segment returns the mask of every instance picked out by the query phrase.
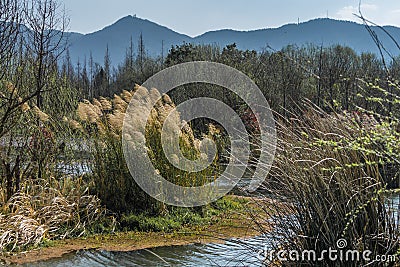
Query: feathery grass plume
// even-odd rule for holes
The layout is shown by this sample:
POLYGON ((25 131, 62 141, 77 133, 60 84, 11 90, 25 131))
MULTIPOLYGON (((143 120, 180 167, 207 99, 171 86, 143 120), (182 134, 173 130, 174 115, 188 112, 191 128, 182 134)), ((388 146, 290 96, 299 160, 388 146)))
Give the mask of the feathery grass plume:
MULTIPOLYGON (((144 87, 136 85, 132 92, 123 91, 120 95, 114 95, 112 102, 104 98, 95 99, 91 102, 79 103, 77 112, 80 121, 89 121, 100 105, 106 116, 101 115, 95 120, 97 127, 82 123, 83 130, 87 132, 86 136, 93 144, 94 171, 95 189, 98 195, 108 208, 116 212, 125 211, 132 211, 146 209, 150 206, 157 212, 164 206, 145 194, 131 178, 128 168, 123 164, 124 160, 121 141, 122 127, 127 127, 124 138, 136 153, 147 153, 155 166, 163 176, 178 184, 187 185, 196 185, 203 184, 209 176, 210 170, 194 174, 187 174, 177 168, 171 168, 171 164, 162 152, 161 133, 165 121, 168 116, 171 122, 164 130, 179 140, 179 144, 184 156, 195 161, 200 155, 199 148, 200 140, 195 139, 193 132, 189 125, 185 126, 185 131, 181 132, 182 122, 173 102, 168 95, 161 96, 157 89, 153 88, 149 91, 144 87), (128 102, 131 108, 129 122, 123 125, 128 102), (157 101, 153 107, 153 100, 157 101), (141 145, 145 143, 145 148, 141 145), (141 146, 137 147, 140 142, 141 146), (149 114, 148 118, 145 114, 149 114)), ((175 163, 180 163, 176 154, 173 158, 175 163)))
POLYGON ((102 112, 101 108, 96 105, 93 104, 89 102, 87 105, 98 115, 98 118, 102 116, 103 116, 103 112, 102 112))
POLYGON ((208 155, 205 153, 201 153, 200 155, 200 159, 205 162, 209 161, 208 160, 208 155))
POLYGON ((108 121, 115 133, 120 133, 122 130, 124 119, 125 113, 122 112, 118 110, 115 110, 112 114, 108 114, 108 121))
MULTIPOLYGON (((22 103, 20 107, 23 112, 25 112, 31 109, 30 108, 30 107, 28 103, 27 102, 23 102, 25 103, 22 103)), ((20 103, 23 101, 21 97, 19 97, 18 100, 19 104, 20 103)))
POLYGON ((194 143, 194 145, 195 149, 199 151, 200 149, 201 141, 199 139, 195 139, 193 143, 194 143))
POLYGON ((86 110, 86 104, 84 103, 79 103, 78 106, 77 110, 77 114, 80 120, 85 122, 88 121, 88 116, 86 110))
POLYGON ((133 91, 133 95, 135 98, 140 98, 138 99, 148 96, 148 89, 142 86, 136 84, 133 91), (136 94, 136 97, 135 96, 136 94))
POLYGON ((101 102, 97 99, 95 97, 92 101, 94 105, 95 105, 101 109, 102 111, 103 109, 101 102))
POLYGON ((103 120, 98 120, 97 122, 96 120, 96 125, 98 133, 101 135, 106 135, 108 130, 107 127, 106 122, 105 124, 103 120))
POLYGON ((129 103, 132 99, 133 95, 134 94, 126 90, 123 90, 121 94, 122 99, 126 102, 129 103))
POLYGON ((163 94, 162 97, 163 104, 167 104, 172 106, 173 105, 174 105, 172 100, 171 99, 167 94, 163 94))
POLYGON ((210 135, 212 135, 212 136, 221 134, 221 130, 214 125, 215 124, 209 123, 208 126, 208 130, 210 135))
POLYGON ((159 119, 157 110, 153 108, 150 112, 149 121, 153 122, 152 123, 152 127, 153 126, 155 130, 161 131, 162 125, 159 119))
POLYGON ((159 98, 158 99, 155 103, 153 108, 155 108, 157 110, 164 107, 163 104, 162 100, 163 99, 159 98))
POLYGON ((185 121, 183 119, 182 123, 182 127, 181 127, 183 134, 183 139, 186 145, 189 146, 193 146, 199 149, 200 147, 200 140, 198 140, 198 146, 196 146, 195 141, 197 139, 195 139, 193 131, 189 124, 185 121))
POLYGON ((146 87, 140 86, 138 87, 137 87, 133 94, 133 99, 134 99, 138 100, 141 104, 145 106, 149 109, 151 109, 153 105, 152 101, 149 95, 149 92, 146 87))
POLYGON ((156 88, 152 88, 149 92, 150 99, 154 102, 158 101, 161 97, 160 93, 156 88))
POLYGON ((160 102, 160 104, 154 106, 157 112, 157 118, 161 124, 165 124, 164 123, 168 116, 169 117, 171 118, 169 120, 173 122, 173 124, 180 128, 181 126, 180 114, 179 113, 175 108, 175 106, 167 103, 161 104, 163 102, 160 102))
POLYGON ((105 98, 100 96, 99 98, 99 102, 101 103, 102 110, 104 111, 108 111, 112 110, 112 103, 108 100, 105 98))
POLYGON ((69 127, 74 130, 83 130, 83 127, 82 126, 78 121, 64 117, 63 120, 64 121, 67 123, 68 123, 69 127))
POLYGON ((43 122, 45 122, 49 121, 49 115, 48 115, 42 111, 35 105, 34 105, 32 109, 33 113, 43 122))
POLYGON ((128 122, 125 126, 129 131, 130 132, 136 132, 134 131, 141 132, 144 136, 145 132, 145 127, 143 127, 142 122, 143 121, 139 118, 131 116, 133 117, 129 118, 129 124, 128 122))
POLYGON ((92 103, 79 103, 77 111, 77 114, 80 119, 81 120, 86 122, 95 123, 100 119, 100 115, 101 113, 100 109, 96 106, 91 104, 92 103))
POLYGON ((128 106, 128 103, 124 101, 121 97, 115 94, 114 93, 114 97, 112 101, 112 103, 113 101, 114 111, 118 111, 124 113, 125 113, 128 106))
POLYGON ((132 99, 129 103, 129 104, 132 108, 141 106, 141 102, 135 99, 132 99))
MULTIPOLYGON (((144 135, 146 130, 144 125, 146 125, 147 118, 144 117, 143 114, 147 114, 148 110, 146 106, 140 105, 133 110, 129 119, 129 123, 127 123, 127 127, 132 127, 133 131, 137 131, 142 132, 144 135)), ((123 123, 125 113, 122 113, 119 116, 123 123)), ((150 124, 151 122, 151 118, 149 118, 150 124)))
POLYGON ((129 136, 127 133, 126 138, 126 140, 129 142, 131 142, 131 145, 134 146, 138 143, 143 143, 145 142, 145 138, 143 134, 143 133, 135 131, 136 132, 130 132, 129 136))
POLYGON ((173 136, 178 134, 181 133, 181 126, 180 128, 181 123, 179 117, 179 113, 175 110, 173 110, 169 113, 164 114, 165 117, 162 117, 163 120, 160 121, 161 125, 162 123, 163 125, 162 129, 165 134, 173 136), (168 120, 169 123, 165 123, 165 120, 166 118, 170 118, 168 120))
POLYGON ((75 120, 72 119, 68 121, 69 124, 72 129, 81 130, 82 130, 82 126, 75 120))
POLYGON ((159 121, 164 121, 166 117, 166 111, 164 106, 161 100, 157 102, 156 103, 154 106, 155 111, 157 112, 156 117, 159 121), (163 115, 164 117, 161 116, 163 115))

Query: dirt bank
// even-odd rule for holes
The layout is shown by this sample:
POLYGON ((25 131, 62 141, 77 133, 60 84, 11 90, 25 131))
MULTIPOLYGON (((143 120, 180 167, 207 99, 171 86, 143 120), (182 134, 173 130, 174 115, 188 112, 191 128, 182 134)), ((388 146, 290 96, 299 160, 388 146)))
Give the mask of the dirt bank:
POLYGON ((81 250, 87 250, 91 249, 113 251, 129 251, 162 246, 183 245, 198 243, 224 242, 228 238, 244 238, 251 237, 261 234, 257 229, 255 221, 250 214, 255 212, 257 208, 252 199, 248 204, 248 207, 244 210, 239 212, 235 211, 230 211, 222 216, 215 219, 210 225, 193 227, 184 230, 171 233, 155 232, 119 232, 112 234, 98 235, 82 238, 52 241, 48 247, 43 247, 23 253, 4 255, 0 257, 0 262, 7 265, 12 264, 21 264, 46 260, 58 257, 81 250))

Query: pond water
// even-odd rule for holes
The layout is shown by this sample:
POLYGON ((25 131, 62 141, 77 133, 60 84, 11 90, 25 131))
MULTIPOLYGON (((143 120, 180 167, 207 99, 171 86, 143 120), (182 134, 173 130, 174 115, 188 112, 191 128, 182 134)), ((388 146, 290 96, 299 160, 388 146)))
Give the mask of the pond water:
MULTIPOLYGON (((78 267, 101 266, 150 266, 154 267, 159 266, 194 266, 198 267, 205 266, 263 266, 262 262, 259 258, 259 252, 272 247, 272 238, 265 235, 244 240, 236 239, 232 239, 220 244, 198 244, 179 246, 162 247, 150 249, 127 252, 89 251, 80 251, 66 255, 62 258, 56 259, 25 265, 26 266, 40 267, 44 266, 61 267, 74 266, 78 267)), ((394 215, 397 224, 399 223, 400 195, 395 195, 388 198, 387 207, 394 215)))
POLYGON ((99 266, 150 266, 154 267, 159 266, 256 266, 262 266, 262 262, 258 258, 258 252, 264 249, 270 239, 264 236, 244 240, 232 239, 222 244, 209 244, 203 245, 197 244, 182 246, 161 247, 152 249, 127 252, 89 251, 81 251, 67 255, 62 258, 26 265, 36 267, 46 266, 61 267, 74 266, 78 267, 99 266))
POLYGON ((396 195, 398 194, 390 196, 387 200, 386 207, 389 212, 389 213, 394 219, 396 225, 400 225, 400 195, 396 195))

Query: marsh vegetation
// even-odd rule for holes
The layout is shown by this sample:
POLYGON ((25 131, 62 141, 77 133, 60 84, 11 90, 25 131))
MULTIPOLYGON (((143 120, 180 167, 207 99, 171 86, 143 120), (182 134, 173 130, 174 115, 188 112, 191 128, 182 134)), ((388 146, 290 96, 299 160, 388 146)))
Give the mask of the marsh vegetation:
MULTIPOLYGON (((164 68, 187 61, 204 60, 222 63, 238 69, 253 79, 268 100, 274 113, 278 135, 277 152, 271 171, 259 192, 251 194, 258 209, 248 213, 256 223, 260 234, 273 231, 276 248, 322 251, 340 239, 347 239, 349 250, 370 250, 376 255, 400 255, 399 208, 387 203, 388 196, 399 196, 400 136, 400 71, 399 58, 381 58, 371 53, 358 54, 348 47, 289 46, 279 51, 268 49, 262 52, 238 50, 235 44, 222 48, 211 45, 182 44, 171 48, 166 58, 153 58, 146 55, 143 40, 139 40, 137 54, 132 45, 127 48, 125 61, 113 70, 106 50, 103 64, 89 60, 77 65, 72 64, 68 54, 67 40, 63 34, 68 21, 58 3, 52 0, 38 1, 0 0, 0 161, 0 251, 5 252, 22 251, 43 245, 52 240, 119 231, 177 231, 191 225, 208 225, 210 216, 217 216, 225 209, 236 209, 237 203, 224 199, 204 207, 182 208, 168 206, 150 197, 134 182, 125 163, 121 142, 123 120, 128 104, 135 100, 138 110, 150 108, 148 99, 158 99, 158 106, 152 110, 145 129, 136 129, 137 136, 128 136, 133 143, 136 138, 145 138, 150 157, 161 174, 173 183, 186 186, 204 184, 221 171, 229 155, 230 144, 225 131, 218 123, 204 118, 190 122, 183 122, 177 113, 174 119, 175 126, 184 130, 180 137, 181 152, 190 159, 201 157, 199 141, 206 137, 215 141, 219 150, 210 168, 198 173, 186 173, 173 167, 162 152, 160 132, 165 119, 175 106, 187 99, 202 96, 214 97, 223 101, 238 113, 244 122, 252 144, 252 161, 257 161, 259 140, 256 115, 235 95, 216 87, 196 84, 178 88, 169 95, 160 95, 158 90, 137 85, 164 68), (261 201, 260 197, 271 198, 275 201, 261 201)), ((349 263, 325 262, 321 266, 350 266, 349 263)), ((275 259, 268 264, 285 265, 275 259)), ((316 262, 301 262, 312 266, 316 262)))

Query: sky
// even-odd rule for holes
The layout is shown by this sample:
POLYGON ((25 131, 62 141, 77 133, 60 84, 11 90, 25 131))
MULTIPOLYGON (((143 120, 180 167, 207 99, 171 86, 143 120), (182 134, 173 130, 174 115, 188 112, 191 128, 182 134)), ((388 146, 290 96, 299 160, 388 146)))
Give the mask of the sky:
POLYGON ((358 12, 360 6, 363 15, 370 20, 380 25, 389 25, 400 26, 400 0, 361 0, 361 6, 359 0, 248 0, 201 0, 197 1, 181 0, 158 1, 152 0, 59 0, 64 7, 70 19, 69 30, 81 33, 89 33, 99 30, 125 16, 131 15, 150 20, 173 30, 193 37, 208 31, 222 29, 249 30, 278 27, 288 23, 304 22, 314 18, 331 18, 361 22, 354 14, 358 12))

